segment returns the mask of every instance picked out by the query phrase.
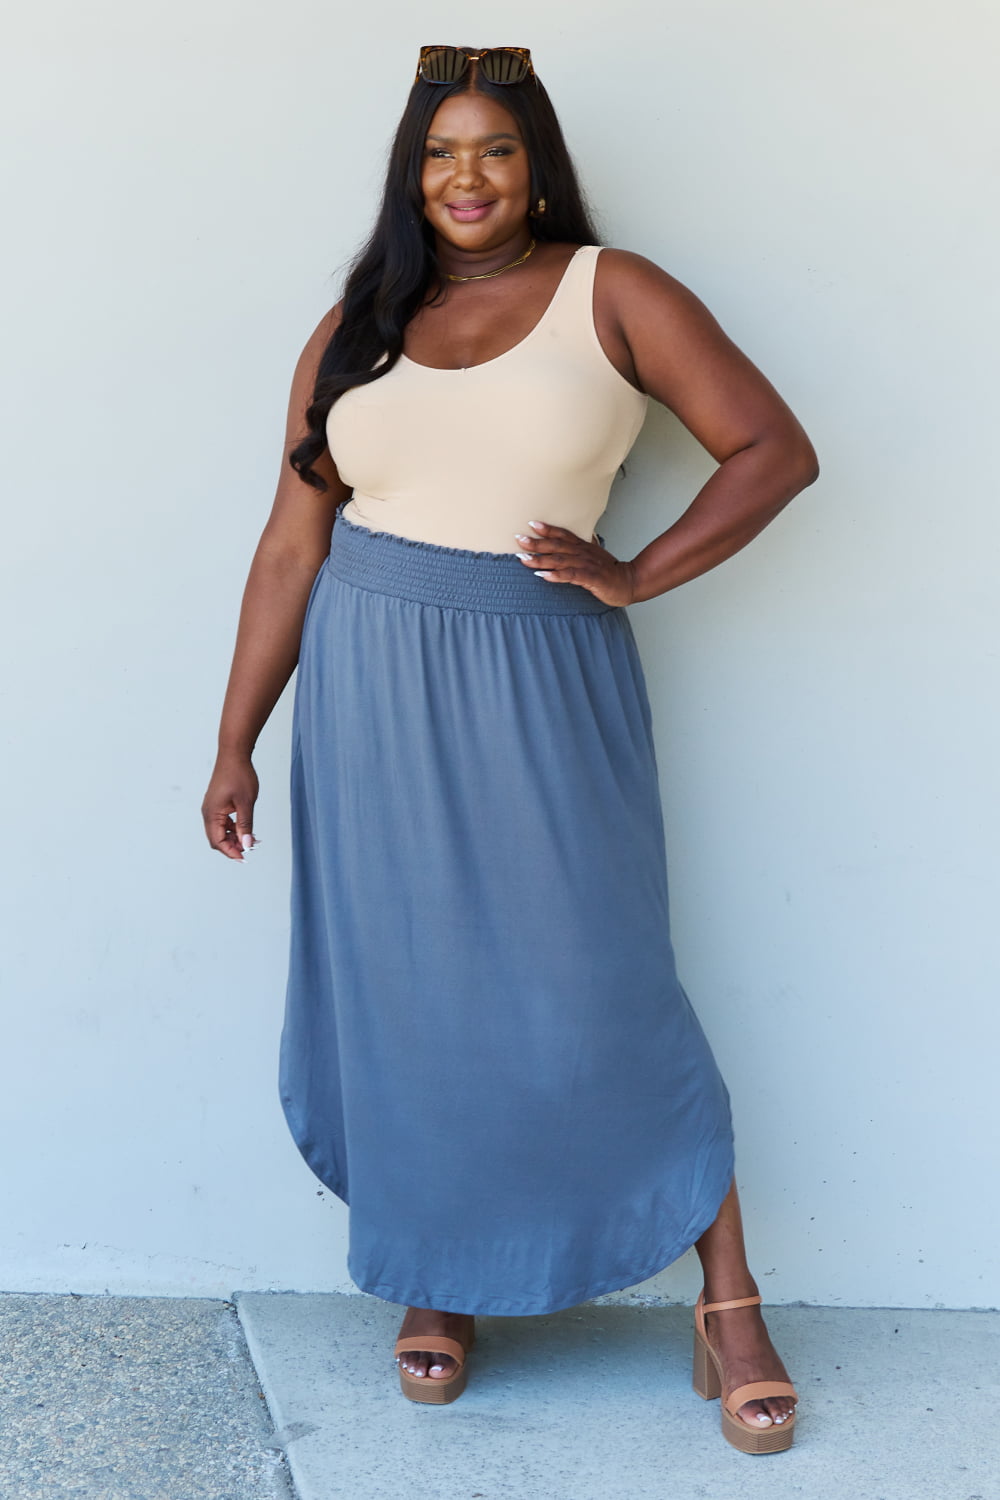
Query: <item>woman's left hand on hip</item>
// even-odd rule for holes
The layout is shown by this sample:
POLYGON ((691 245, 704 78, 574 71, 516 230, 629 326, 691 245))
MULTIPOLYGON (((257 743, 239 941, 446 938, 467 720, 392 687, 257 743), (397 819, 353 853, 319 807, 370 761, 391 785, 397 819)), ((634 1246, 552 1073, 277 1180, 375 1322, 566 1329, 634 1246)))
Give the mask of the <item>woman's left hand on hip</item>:
POLYGON ((613 606, 623 606, 632 602, 635 590, 631 563, 616 558, 597 542, 585 541, 568 529, 542 522, 529 522, 533 535, 515 534, 519 549, 517 554, 524 566, 530 567, 547 581, 555 583, 574 583, 587 589, 603 602, 613 606))

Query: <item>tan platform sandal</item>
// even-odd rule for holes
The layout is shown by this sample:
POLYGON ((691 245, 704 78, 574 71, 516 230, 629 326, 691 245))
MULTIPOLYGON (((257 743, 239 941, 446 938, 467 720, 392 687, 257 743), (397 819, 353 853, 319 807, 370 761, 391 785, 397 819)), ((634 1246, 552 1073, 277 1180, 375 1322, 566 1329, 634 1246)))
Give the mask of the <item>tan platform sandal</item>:
POLYGON ((399 1372, 402 1393, 411 1400, 431 1404, 445 1404, 453 1401, 464 1392, 467 1382, 466 1355, 476 1342, 474 1320, 470 1325, 468 1344, 440 1335, 411 1336, 397 1339, 394 1352, 397 1360, 402 1353, 422 1350, 448 1355, 456 1360, 456 1368, 450 1375, 439 1377, 426 1376, 418 1377, 406 1372, 400 1363, 399 1372))
MULTIPOLYGON (((738 1417, 738 1409, 748 1401, 765 1399, 776 1396, 790 1396, 797 1401, 798 1395, 791 1383, 773 1380, 750 1383, 734 1389, 722 1404, 721 1413, 722 1432, 727 1441, 741 1452, 752 1454, 772 1453, 787 1450, 793 1442, 795 1419, 794 1413, 782 1423, 755 1429, 738 1417)), ((698 1297, 695 1309, 693 1388, 705 1401, 720 1398, 724 1386, 721 1362, 707 1339, 704 1318, 705 1313, 760 1304, 763 1300, 760 1295, 745 1298, 705 1304, 703 1290, 698 1297)))

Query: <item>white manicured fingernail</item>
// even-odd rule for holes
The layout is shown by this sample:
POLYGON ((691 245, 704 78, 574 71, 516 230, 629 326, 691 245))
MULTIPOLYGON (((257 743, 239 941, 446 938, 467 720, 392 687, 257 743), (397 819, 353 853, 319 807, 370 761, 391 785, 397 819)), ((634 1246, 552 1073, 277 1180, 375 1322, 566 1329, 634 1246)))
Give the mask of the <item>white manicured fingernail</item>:
POLYGON ((241 844, 242 843, 243 850, 248 851, 253 848, 253 839, 251 835, 246 834, 242 836, 241 844))
POLYGON ((534 570, 535 576, 539 576, 544 578, 548 578, 551 576, 549 570, 534 570))
POLYGON ((545 523, 540 523, 536 521, 529 521, 529 525, 537 530, 541 528, 545 523))
POLYGON ((533 560, 532 555, 527 553, 519 552, 515 554, 520 560, 528 562, 533 560))

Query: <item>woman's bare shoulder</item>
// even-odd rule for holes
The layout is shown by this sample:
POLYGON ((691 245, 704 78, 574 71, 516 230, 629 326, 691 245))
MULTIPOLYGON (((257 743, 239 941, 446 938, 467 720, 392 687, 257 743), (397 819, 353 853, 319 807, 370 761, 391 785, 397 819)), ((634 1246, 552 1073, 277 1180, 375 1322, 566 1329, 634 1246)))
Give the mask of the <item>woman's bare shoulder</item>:
POLYGON ((342 321, 344 304, 342 299, 323 314, 307 341, 302 352, 302 359, 307 363, 311 361, 318 364, 319 359, 330 340, 342 321))
POLYGON ((621 374, 640 391, 664 399, 658 370, 651 366, 651 355, 668 347, 690 349, 691 337, 716 328, 715 320, 696 296, 677 278, 643 254, 616 247, 601 247, 595 270, 593 307, 595 326, 605 353, 621 374))
POLYGON ((679 310, 702 304, 689 287, 663 267, 641 253, 617 247, 603 247, 598 259, 597 276, 604 292, 624 321, 629 313, 640 316, 654 303, 660 311, 667 311, 672 304, 679 310))
POLYGON ((292 401, 302 409, 310 403, 322 356, 342 319, 343 305, 342 299, 325 312, 308 337, 298 356, 293 377, 292 401))
POLYGON ((756 440, 763 433, 784 432, 792 449, 812 454, 800 425, 769 381, 727 334, 713 313, 689 287, 645 255, 610 247, 599 256, 595 293, 595 318, 600 300, 604 318, 628 353, 637 386, 673 411, 718 462, 756 440))

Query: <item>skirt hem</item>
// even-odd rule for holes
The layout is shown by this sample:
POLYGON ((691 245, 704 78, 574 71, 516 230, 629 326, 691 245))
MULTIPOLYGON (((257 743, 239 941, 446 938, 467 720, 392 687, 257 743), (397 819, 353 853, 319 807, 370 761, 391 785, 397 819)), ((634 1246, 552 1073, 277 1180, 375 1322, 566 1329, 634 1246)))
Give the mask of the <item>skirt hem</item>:
POLYGON ((365 1282, 348 1269, 352 1281, 363 1292, 395 1304, 474 1315, 515 1316, 537 1316, 558 1312, 587 1302, 596 1297, 633 1287, 667 1269, 689 1250, 714 1221, 729 1190, 734 1170, 733 1151, 729 1152, 724 1184, 719 1196, 713 1195, 710 1208, 697 1216, 678 1242, 668 1250, 659 1252, 643 1271, 625 1273, 554 1299, 486 1297, 477 1299, 473 1307, 466 1298, 414 1290, 414 1296, 380 1282, 365 1282))

